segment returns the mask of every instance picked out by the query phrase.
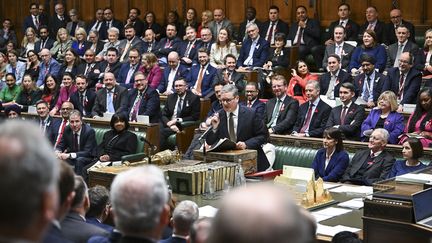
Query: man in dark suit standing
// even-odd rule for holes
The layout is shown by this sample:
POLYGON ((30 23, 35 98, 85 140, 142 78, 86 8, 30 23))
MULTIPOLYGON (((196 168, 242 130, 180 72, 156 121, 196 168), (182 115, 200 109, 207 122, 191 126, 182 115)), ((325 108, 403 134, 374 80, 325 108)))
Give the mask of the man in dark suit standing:
POLYGON ((270 5, 268 16, 269 14, 269 20, 263 23, 260 28, 260 34, 270 45, 274 45, 275 43, 275 34, 280 33, 288 34, 289 30, 288 24, 279 18, 279 10, 278 6, 274 5, 272 5, 271 7, 270 5))
POLYGON ((240 150, 249 149, 257 150, 258 153, 257 162, 258 171, 264 171, 269 167, 269 163, 262 149, 262 145, 266 143, 269 136, 268 132, 264 124, 263 120, 258 117, 253 110, 238 104, 239 98, 237 88, 231 84, 223 86, 221 93, 221 98, 223 109, 211 118, 211 123, 213 128, 208 134, 206 143, 210 145, 216 143, 220 139, 227 138, 236 143, 236 149, 240 150))
POLYGON ((93 162, 95 155, 95 150, 97 146, 96 141, 95 135, 95 131, 88 125, 83 123, 81 114, 78 110, 74 110, 70 113, 69 120, 69 126, 66 127, 62 136, 60 142, 56 147, 56 153, 58 158, 65 161, 74 166, 74 170, 77 175, 87 176, 87 171, 83 170, 85 166, 93 162))
POLYGON ((337 97, 339 97, 339 91, 340 85, 346 82, 352 83, 352 79, 350 74, 340 68, 340 57, 335 54, 331 54, 327 59, 327 66, 329 71, 324 74, 320 76, 319 80, 320 86, 320 95, 326 95, 328 99, 333 100, 337 97))
POLYGON ((98 116, 103 117, 103 113, 107 112, 110 113, 117 113, 122 112, 125 105, 127 101, 127 89, 116 84, 116 80, 113 73, 108 72, 105 73, 103 83, 105 87, 97 91, 95 103, 93 107, 92 113, 92 117, 98 116))
POLYGON ((380 44, 384 42, 386 38, 385 37, 385 23, 379 20, 378 17, 378 11, 376 7, 374 6, 369 6, 366 10, 366 21, 360 28, 358 39, 358 41, 356 41, 360 44, 363 43, 362 38, 364 31, 368 29, 372 29, 376 33, 377 39, 376 41, 380 44))
POLYGON ((290 134, 293 128, 296 121, 299 105, 298 101, 286 95, 287 86, 287 82, 284 76, 280 75, 276 75, 271 78, 272 91, 275 97, 269 100, 266 104, 266 123, 268 130, 270 134, 290 134))
POLYGON ((242 22, 239 27, 239 32, 237 37, 237 41, 240 43, 245 41, 248 37, 248 33, 246 31, 246 27, 249 23, 253 23, 257 24, 257 25, 260 29, 262 24, 259 20, 256 19, 256 10, 254 7, 250 6, 251 7, 247 7, 246 10, 245 14, 246 18, 245 21, 242 22))
POLYGON ((410 31, 407 27, 403 25, 399 25, 395 30, 397 38, 397 42, 392 44, 388 46, 387 51, 387 62, 386 67, 388 68, 395 67, 399 67, 399 63, 400 55, 404 52, 409 52, 415 57, 416 57, 419 50, 419 47, 413 42, 409 39, 410 35, 410 31))
POLYGON ((398 111, 402 113, 404 104, 415 104, 418 92, 419 92, 422 81, 422 73, 413 67, 414 57, 408 52, 403 52, 399 58, 399 67, 390 68, 388 71, 387 76, 389 80, 385 85, 389 85, 390 87, 384 89, 393 91, 396 94, 399 106, 398 111))
POLYGON ((323 48, 320 44, 320 25, 318 21, 314 19, 308 18, 307 11, 307 7, 300 5, 296 7, 296 15, 297 21, 292 24, 289 31, 288 39, 292 41, 292 45, 295 45, 299 47, 299 59, 305 60, 307 55, 312 54, 314 59, 318 67, 322 62, 323 48))
POLYGON ((320 87, 319 82, 312 80, 307 82, 305 90, 308 101, 300 106, 299 109, 296 122, 294 126, 292 135, 300 137, 316 137, 321 138, 323 134, 329 115, 331 111, 331 107, 324 102, 319 98, 320 91, 320 87))
POLYGON ((249 37, 243 44, 240 50, 239 57, 237 61, 237 67, 262 67, 267 60, 269 52, 269 44, 264 38, 259 35, 259 29, 256 23, 250 23, 247 27, 247 32, 249 37))
POLYGON ((355 97, 355 86, 351 83, 347 82, 341 84, 339 91, 339 97, 342 105, 334 107, 331 111, 329 118, 326 125, 327 128, 332 127, 338 128, 345 136, 345 139, 352 140, 360 141, 360 135, 361 125, 364 120, 366 116, 365 114, 364 107, 353 102, 353 98, 355 97))
POLYGON ((145 75, 140 71, 134 74, 134 78, 135 88, 130 90, 128 93, 127 106, 124 110, 127 112, 130 121, 137 121, 137 115, 144 115, 149 116, 149 120, 151 123, 155 123, 159 122, 160 116, 160 102, 159 95, 156 90, 148 86, 148 81, 145 75))
POLYGON ((339 20, 337 20, 331 23, 328 29, 328 36, 326 39, 325 45, 327 46, 333 44, 334 44, 334 40, 333 36, 334 30, 336 26, 340 26, 344 27, 345 31, 344 40, 351 41, 357 41, 358 37, 358 34, 360 26, 350 18, 351 10, 350 11, 350 6, 349 4, 344 2, 345 3, 341 3, 338 7, 338 12, 339 20))
POLYGON ((344 174, 340 182, 370 186, 374 183, 386 179, 395 161, 394 157, 390 153, 385 150, 389 136, 388 130, 379 128, 374 130, 369 139, 368 149, 363 150, 356 152, 344 174))
POLYGON ((390 45, 396 43, 398 40, 396 31, 397 27, 401 25, 405 26, 408 30, 410 34, 409 39, 412 43, 416 43, 415 38, 415 29, 413 24, 407 21, 402 19, 402 13, 400 9, 392 9, 390 12, 390 17, 391 23, 386 24, 385 35, 386 35, 386 39, 385 43, 386 45, 390 45))
POLYGON ((332 54, 337 54, 340 58, 341 68, 347 70, 351 59, 351 56, 355 48, 355 47, 345 42, 344 39, 346 34, 345 29, 343 26, 335 26, 333 29, 333 39, 330 44, 326 45, 326 47, 322 64, 323 69, 327 68, 328 57, 332 54))
POLYGON ((49 21, 50 31, 50 37, 54 39, 56 38, 57 33, 60 28, 66 28, 67 23, 71 20, 70 19, 65 13, 65 9, 63 4, 61 3, 57 3, 55 6, 55 14, 52 16, 51 17, 49 21))
POLYGON ((25 17, 23 25, 23 31, 25 32, 26 29, 30 27, 34 29, 37 33, 38 29, 39 31, 41 26, 48 25, 48 19, 45 18, 45 16, 40 15, 38 9, 38 4, 34 3, 31 3, 30 6, 30 15, 26 17, 25 17))
POLYGON ((212 84, 217 72, 216 68, 210 65, 209 60, 210 62, 209 54, 205 48, 200 48, 198 51, 198 56, 199 64, 192 65, 191 69, 187 78, 188 86, 194 94, 198 96, 203 98, 210 94, 212 90, 212 84))
POLYGON ((75 80, 77 88, 77 91, 72 94, 70 98, 70 102, 74 105, 75 109, 79 110, 83 116, 84 117, 92 118, 92 110, 95 102, 96 96, 95 92, 93 90, 89 89, 88 88, 88 83, 87 79, 84 75, 80 74, 76 76, 75 80))
POLYGON ((186 66, 185 66, 180 63, 180 59, 178 53, 174 51, 173 51, 169 53, 168 58, 168 66, 164 69, 163 76, 160 83, 157 88, 157 91, 161 94, 168 95, 174 93, 174 81, 180 78, 185 78, 188 76, 188 72, 189 72, 186 66))
POLYGON ((240 73, 236 71, 236 65, 237 61, 235 56, 231 54, 227 54, 224 60, 225 68, 218 70, 215 77, 213 83, 218 82, 226 84, 232 84, 236 85, 237 88, 240 93, 244 90, 244 78, 245 80, 244 74, 240 73))
POLYGON ((132 49, 131 49, 129 53, 129 57, 127 62, 123 63, 120 69, 118 79, 118 83, 119 85, 128 89, 132 89, 134 86, 134 78, 133 78, 135 73, 138 72, 140 64, 140 53, 138 49, 134 48, 132 49))
POLYGON ((160 151, 167 149, 173 150, 174 148, 168 146, 167 141, 168 137, 173 134, 181 132, 180 123, 184 121, 198 121, 200 113, 200 101, 199 97, 187 89, 187 83, 184 78, 180 78, 174 82, 174 85, 176 93, 168 95, 168 97, 164 109, 162 110, 162 114, 160 128, 161 137, 160 140, 160 151))
POLYGON ((35 44, 35 49, 34 49, 36 53, 39 53, 42 49, 47 48, 45 49, 50 49, 52 48, 55 41, 55 40, 49 37, 49 29, 46 25, 42 25, 39 29, 39 39, 35 44))

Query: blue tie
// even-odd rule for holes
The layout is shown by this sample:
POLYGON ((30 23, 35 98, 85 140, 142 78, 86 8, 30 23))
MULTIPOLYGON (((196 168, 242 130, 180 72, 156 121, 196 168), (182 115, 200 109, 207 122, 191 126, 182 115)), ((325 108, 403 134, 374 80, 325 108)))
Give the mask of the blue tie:
POLYGON ((107 111, 110 113, 115 113, 115 111, 113 103, 113 91, 108 91, 107 100, 107 111))

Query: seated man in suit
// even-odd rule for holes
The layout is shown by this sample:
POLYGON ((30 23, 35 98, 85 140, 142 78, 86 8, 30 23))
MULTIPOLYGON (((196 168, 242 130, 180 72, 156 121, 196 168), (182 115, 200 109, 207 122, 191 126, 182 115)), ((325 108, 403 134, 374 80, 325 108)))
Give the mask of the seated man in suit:
POLYGON ((180 59, 178 53, 174 51, 173 51, 169 53, 168 58, 168 65, 165 69, 164 67, 163 77, 157 88, 157 91, 161 94, 168 95, 174 93, 174 81, 180 78, 186 78, 189 72, 186 66, 185 66, 180 63, 180 59))
POLYGON ((92 163, 95 157, 95 150, 97 146, 96 141, 95 135, 95 131, 88 125, 83 123, 81 114, 78 110, 74 110, 70 113, 69 120, 69 126, 66 127, 61 138, 60 143, 56 147, 56 152, 58 159, 64 160, 74 167, 74 170, 77 175, 87 176, 87 171, 84 171, 84 167, 89 164, 92 163))
POLYGON ((138 49, 134 48, 129 51, 128 61, 122 64, 119 73, 118 80, 118 84, 123 87, 130 89, 134 87, 134 74, 138 71, 140 64, 140 52, 138 49))
POLYGON ((76 76, 75 81, 77 87, 77 91, 73 93, 70 97, 70 102, 74 105, 75 109, 79 110, 83 116, 84 117, 88 117, 88 118, 92 117, 92 110, 95 102, 96 96, 95 92, 91 89, 88 89, 88 83, 87 79, 84 75, 80 74, 76 76))
POLYGON ((47 48, 45 49, 50 49, 52 48, 55 41, 55 40, 49 37, 49 29, 46 25, 42 25, 39 29, 39 39, 35 44, 35 49, 34 49, 36 53, 39 53, 42 49, 47 48))
POLYGON ((200 101, 199 97, 187 89, 187 82, 183 77, 175 81, 174 85, 176 93, 168 95, 166 103, 162 111, 162 115, 161 119, 160 130, 161 135, 160 140, 160 151, 167 149, 173 150, 174 148, 168 146, 167 141, 168 137, 173 134, 181 132, 181 128, 180 123, 184 121, 198 121, 200 113, 200 101))
POLYGON ((115 77, 117 80, 119 76, 119 72, 122 64, 119 61, 119 53, 117 49, 113 47, 111 47, 107 49, 106 60, 99 62, 94 69, 92 74, 90 76, 91 79, 97 79, 99 83, 95 84, 96 88, 100 88, 102 87, 101 83, 100 83, 104 76, 107 72, 112 73, 115 77))
POLYGON ((352 83, 352 79, 350 74, 340 68, 340 60, 341 60, 339 56, 335 54, 330 54, 327 59, 327 63, 328 63, 327 67, 329 71, 324 74, 320 76, 319 80, 320 86, 320 94, 327 96, 328 99, 333 100, 337 97, 339 97, 339 89, 341 85, 346 82, 352 83))
POLYGON ((323 133, 325 129, 328 118, 331 111, 331 107, 324 102, 319 98, 320 90, 320 86, 319 82, 312 80, 307 82, 305 90, 308 101, 300 106, 299 109, 296 122, 294 126, 292 135, 302 137, 315 137, 322 138, 323 133))
POLYGON ((130 121, 137 121, 137 115, 144 115, 149 116, 149 120, 151 123, 155 123, 159 122, 160 116, 160 102, 159 95, 156 90, 148 86, 148 82, 147 78, 143 72, 139 71, 134 75, 135 84, 135 88, 128 91, 127 107, 124 109, 127 113, 130 121))
POLYGON ((268 16, 269 16, 269 20, 265 22, 261 25, 260 31, 260 35, 264 37, 264 38, 270 45, 274 45, 275 43, 275 38, 274 38, 277 33, 282 33, 287 34, 289 30, 288 24, 279 18, 279 7, 275 5, 271 5, 269 9, 268 16))
POLYGON ((287 86, 287 82, 284 76, 280 75, 276 75, 271 78, 272 91, 275 97, 269 100, 266 104, 266 123, 270 134, 290 134, 293 128, 296 121, 299 105, 298 101, 286 95, 287 86))
POLYGON ((407 27, 408 31, 411 35, 410 34, 409 39, 412 43, 416 43, 415 38, 415 29, 413 24, 403 19, 402 18, 402 13, 400 9, 395 8, 390 11, 390 18, 391 22, 387 24, 386 25, 385 31, 386 39, 385 44, 387 45, 391 45, 397 42, 398 41, 397 34, 395 31, 397 27, 402 25, 406 27, 407 27))
POLYGON ((220 8, 216 8, 213 12, 213 21, 212 21, 208 24, 208 28, 210 29, 213 36, 218 36, 220 29, 223 28, 227 29, 231 36, 233 35, 233 28, 234 28, 230 20, 227 19, 225 15, 224 10, 220 8))
POLYGON ((221 93, 221 98, 223 110, 211 117, 212 130, 209 131, 206 142, 211 145, 219 141, 219 139, 227 138, 236 143, 236 149, 240 150, 249 149, 257 150, 258 154, 257 161, 257 167, 258 171, 264 171, 269 167, 269 163, 262 149, 262 145, 266 143, 269 136, 268 132, 264 124, 263 120, 258 117, 253 110, 238 104, 239 98, 237 88, 231 84, 223 86, 221 93))
POLYGON ((90 88, 94 89, 97 82, 98 82, 99 78, 99 74, 94 74, 94 68, 95 70, 97 64, 95 60, 95 56, 96 56, 94 51, 90 49, 89 49, 85 51, 84 56, 84 62, 82 62, 78 65, 77 72, 79 74, 81 74, 85 76, 87 80, 88 84, 88 88, 90 88))
POLYGON ((258 84, 257 82, 248 82, 246 85, 245 92, 246 100, 244 101, 240 101, 239 104, 247 107, 255 111, 256 116, 261 120, 265 120, 266 105, 264 102, 260 101, 258 97, 259 93, 259 89, 258 84))
POLYGON ((295 22, 291 25, 288 36, 288 39, 292 41, 292 45, 296 45, 299 47, 298 54, 299 59, 305 60, 307 55, 312 54, 315 62, 317 66, 320 66, 322 62, 323 48, 320 44, 320 23, 314 19, 308 18, 307 9, 305 6, 299 5, 296 9, 296 14, 297 22, 295 22))
POLYGON ((38 116, 38 117, 37 121, 42 132, 48 139, 51 143, 54 146, 57 135, 59 125, 60 121, 57 119, 53 119, 49 114, 49 107, 48 103, 43 100, 38 100, 35 105, 38 116))
POLYGON ((60 113, 61 118, 54 118, 53 127, 53 133, 55 137, 54 142, 55 140, 54 147, 54 148, 59 144, 64 133, 65 129, 69 124, 69 120, 70 112, 75 109, 74 108, 73 104, 69 101, 65 101, 61 106, 60 113))
POLYGON ((85 216, 87 223, 94 225, 103 229, 109 232, 113 232, 113 226, 102 223, 108 219, 110 206, 109 208, 109 192, 106 187, 99 185, 94 186, 88 189, 89 202, 90 204, 85 216))
POLYGON ((129 52, 134 49, 141 53, 142 47, 142 41, 137 35, 136 37, 136 32, 133 26, 134 25, 126 25, 124 28, 125 37, 127 37, 125 39, 121 40, 119 46, 120 62, 125 63, 127 63, 129 59, 129 52))
POLYGON ((166 37, 161 39, 158 43, 156 47, 153 52, 158 58, 160 63, 164 66, 166 66, 167 62, 167 57, 170 52, 174 51, 178 52, 178 48, 181 41, 182 40, 177 37, 177 31, 175 24, 167 24, 166 29, 166 37))
POLYGON ((388 131, 379 127, 373 131, 370 137, 367 149, 356 152, 344 174, 342 177, 341 182, 348 183, 371 186, 374 183, 386 179, 395 161, 394 157, 390 153, 385 150, 389 136, 388 131))
POLYGON ((363 54, 361 58, 361 65, 364 72, 354 78, 354 84, 356 88, 356 96, 364 101, 367 107, 372 108, 376 106, 378 98, 380 94, 388 89, 385 84, 389 82, 387 76, 382 74, 375 70, 376 59, 372 56, 366 55, 368 54, 363 54))
POLYGON ((190 67, 194 61, 198 60, 198 48, 201 44, 201 41, 196 39, 197 34, 195 28, 191 26, 187 26, 189 27, 186 27, 186 37, 187 39, 181 42, 178 49, 182 65, 183 64, 190 67))
POLYGON ((199 63, 192 66, 187 79, 188 86, 194 94, 200 97, 206 97, 211 93, 212 89, 212 84, 217 72, 216 68, 210 65, 209 60, 210 62, 209 54, 205 48, 200 48, 198 51, 198 55, 199 63))
POLYGON ((107 112, 112 113, 117 113, 122 112, 126 104, 127 100, 127 89, 118 85, 115 78, 113 73, 107 72, 104 76, 103 83, 105 87, 97 91, 95 103, 92 110, 92 117, 98 116, 103 117, 103 113, 107 112))
POLYGON ((25 17, 23 23, 23 32, 25 32, 27 28, 31 27, 32 28, 36 31, 40 30, 41 26, 48 25, 48 20, 49 19, 45 18, 45 15, 41 15, 38 10, 38 4, 36 3, 31 3, 29 9, 30 15, 25 17))
POLYGON ((415 57, 419 51, 419 47, 413 42, 409 39, 410 35, 410 30, 404 25, 400 25, 394 30, 396 33, 397 41, 394 43, 388 46, 387 51, 387 62, 386 67, 388 68, 395 67, 399 67, 399 61, 401 53, 405 52, 409 52, 415 57))
POLYGON ((246 19, 240 24, 238 33, 237 37, 237 41, 240 43, 245 41, 248 37, 248 33, 246 31, 246 26, 250 23, 256 23, 259 28, 262 24, 259 20, 256 19, 256 10, 254 7, 250 6, 248 7, 247 7, 245 11, 245 15, 246 19))
POLYGON ((389 69, 387 73, 388 81, 385 85, 389 85, 390 87, 384 89, 393 91, 396 94, 399 106, 398 112, 403 112, 403 104, 415 104, 418 92, 419 92, 422 81, 422 73, 413 67, 414 61, 413 55, 409 52, 403 52, 399 58, 399 67, 394 67, 389 69))
POLYGON ((198 205, 194 202, 189 200, 184 200, 177 204, 172 214, 172 218, 171 220, 173 228, 173 235, 169 238, 159 241, 159 243, 186 243, 188 240, 184 239, 189 237, 190 230, 194 222, 198 219, 199 213, 198 205))
POLYGON ((339 97, 342 105, 334 107, 331 111, 329 118, 326 125, 326 128, 333 127, 337 128, 345 135, 345 139, 352 140, 360 141, 360 132, 362 123, 366 117, 364 107, 353 102, 353 98, 355 97, 355 86, 351 83, 347 82, 341 84, 339 90, 339 97))
POLYGON ((59 75, 60 67, 61 65, 53 58, 51 54, 49 49, 44 48, 40 51, 39 55, 41 58, 41 62, 39 65, 39 76, 36 84, 37 84, 38 88, 45 84, 44 83, 45 78, 48 73, 53 75, 57 77, 58 73, 59 75))
POLYGON ((237 63, 237 67, 262 67, 267 60, 269 53, 269 44, 264 38, 259 35, 259 29, 256 23, 249 23, 246 28, 249 37, 242 45, 237 63))
POLYGON ((85 215, 89 208, 90 204, 87 185, 81 176, 75 176, 75 180, 74 187, 75 196, 72 202, 70 210, 61 223, 62 232, 65 238, 73 242, 87 242, 90 237, 98 235, 101 236, 108 236, 109 232, 97 226, 87 223, 85 219, 85 215))
MULTIPOLYGON (((328 37, 326 37, 325 45, 327 46, 330 45, 334 44, 334 30, 337 26, 343 26, 345 31, 344 40, 353 41, 357 41, 358 37, 358 33, 360 26, 350 18, 351 10, 350 11, 350 6, 348 3, 344 2, 338 6, 338 12, 339 20, 337 20, 331 23, 328 30, 328 37)), ((325 62, 326 58, 324 58, 325 62)))
POLYGON ((331 44, 326 45, 324 56, 322 64, 323 69, 327 69, 327 64, 328 58, 331 54, 335 54, 339 56, 340 58, 341 68, 345 70, 347 70, 348 67, 351 59, 351 56, 355 48, 355 47, 345 42, 344 39, 346 35, 346 31, 344 27, 340 25, 333 27, 333 39, 331 44))
POLYGON ((206 28, 202 28, 200 34, 201 38, 201 42, 198 48, 198 49, 202 48, 206 48, 209 54, 211 50, 211 47, 214 41, 213 40, 213 36, 211 31, 209 28, 205 27, 206 28))
POLYGON ((235 56, 231 54, 227 54, 225 57, 224 62, 225 68, 223 69, 218 70, 213 82, 220 82, 226 84, 234 84, 237 88, 240 93, 243 92, 244 88, 244 74, 240 73, 236 71, 236 58, 235 56))
POLYGON ((384 43, 385 39, 386 41, 385 34, 385 23, 379 20, 378 17, 378 11, 376 7, 374 6, 368 6, 366 10, 366 22, 361 26, 360 27, 358 39, 357 43, 361 44, 362 42, 362 34, 363 34, 365 30, 370 29, 374 30, 375 34, 376 32, 377 40, 376 40, 379 44, 384 43))
POLYGON ((153 30, 152 29, 148 29, 144 31, 143 45, 142 52, 144 53, 149 52, 153 52, 157 45, 156 36, 153 30))

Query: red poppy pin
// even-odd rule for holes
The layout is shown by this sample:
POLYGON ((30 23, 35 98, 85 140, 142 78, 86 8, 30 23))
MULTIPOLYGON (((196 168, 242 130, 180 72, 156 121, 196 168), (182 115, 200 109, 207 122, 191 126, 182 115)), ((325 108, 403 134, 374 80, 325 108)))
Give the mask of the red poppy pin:
POLYGON ((114 101, 117 97, 117 93, 114 93, 113 98, 114 101))
POLYGON ((347 113, 349 114, 353 114, 355 112, 352 110, 347 113))
POLYGON ((314 113, 318 113, 318 109, 315 109, 314 113))
POLYGON ((390 121, 386 120, 384 123, 384 125, 389 125, 390 123, 390 121))
POLYGON ((280 112, 283 112, 285 109, 285 104, 282 104, 281 109, 280 107, 280 112))

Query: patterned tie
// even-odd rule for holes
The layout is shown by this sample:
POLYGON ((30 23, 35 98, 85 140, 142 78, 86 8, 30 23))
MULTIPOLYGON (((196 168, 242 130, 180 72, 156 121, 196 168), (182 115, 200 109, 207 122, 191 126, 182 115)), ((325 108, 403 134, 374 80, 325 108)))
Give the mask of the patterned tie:
POLYGON ((139 108, 141 104, 142 96, 142 92, 139 92, 137 98, 135 100, 135 104, 134 102, 133 109, 131 111, 131 116, 130 114, 131 119, 129 120, 133 121, 137 121, 137 117, 139 112, 139 108))
POLYGON ((235 113, 231 112, 229 118, 229 125, 228 123, 229 127, 229 137, 231 141, 235 142, 237 141, 234 127, 234 114, 235 113))
POLYGON ((399 85, 398 100, 402 100, 403 96, 404 86, 404 79, 405 75, 406 74, 402 73, 400 75, 399 85))
POLYGON ((347 106, 343 106, 343 107, 340 118, 341 122, 340 121, 341 125, 344 125, 347 112, 347 106))
POLYGON ((309 102, 309 108, 305 119, 304 124, 300 131, 300 133, 305 133, 305 132, 308 128, 309 127, 312 115, 312 109, 314 105, 315 104, 313 104, 309 102))

